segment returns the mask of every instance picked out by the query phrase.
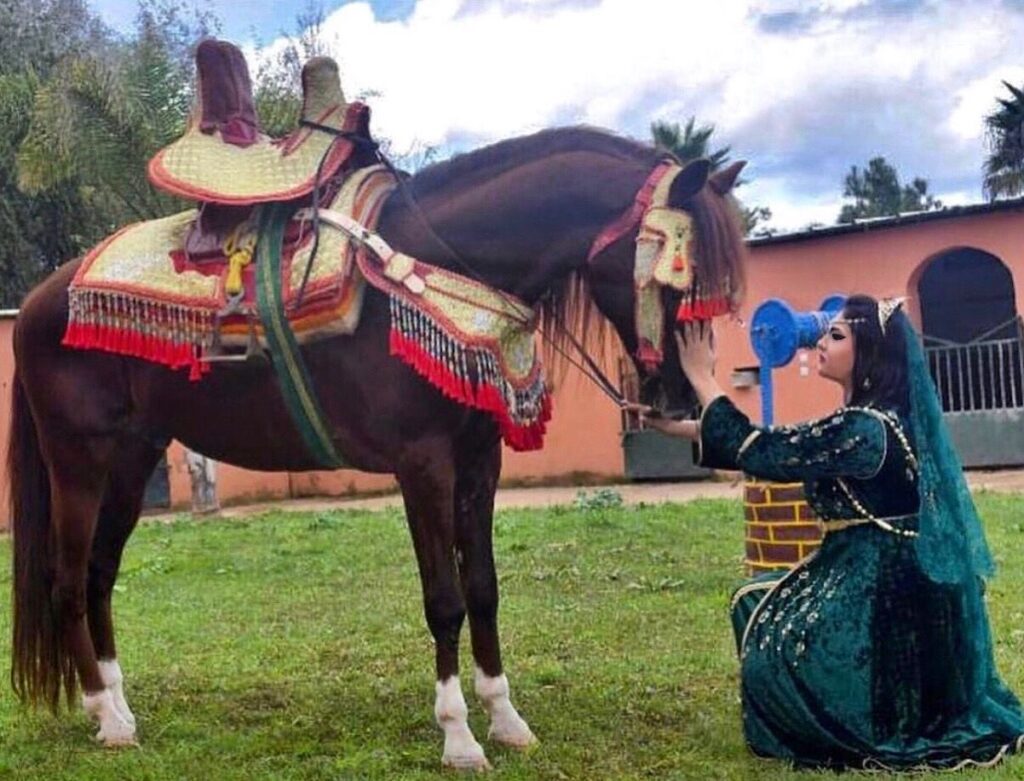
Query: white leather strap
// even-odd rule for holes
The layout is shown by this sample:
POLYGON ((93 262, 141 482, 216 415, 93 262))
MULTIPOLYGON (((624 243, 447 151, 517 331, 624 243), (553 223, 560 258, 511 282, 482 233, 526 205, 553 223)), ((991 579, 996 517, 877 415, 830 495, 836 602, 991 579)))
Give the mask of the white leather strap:
MULTIPOLYGON (((343 231, 370 249, 385 264, 395 253, 383 238, 369 230, 353 218, 339 211, 320 208, 318 212, 319 219, 343 231)), ((313 220, 313 208, 304 208, 295 213, 295 218, 303 220, 313 220)))

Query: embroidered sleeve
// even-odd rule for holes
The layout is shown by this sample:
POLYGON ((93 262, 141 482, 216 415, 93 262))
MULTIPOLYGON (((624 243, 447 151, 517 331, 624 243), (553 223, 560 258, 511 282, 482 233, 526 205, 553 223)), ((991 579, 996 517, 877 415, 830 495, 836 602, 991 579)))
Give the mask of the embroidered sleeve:
POLYGON ((774 428, 757 427, 724 396, 708 405, 701 422, 700 464, 713 468, 740 470, 755 476, 777 481, 803 481, 820 478, 845 476, 865 479, 876 475, 886 458, 887 436, 885 425, 880 418, 860 409, 841 410, 821 419, 797 425, 774 428))

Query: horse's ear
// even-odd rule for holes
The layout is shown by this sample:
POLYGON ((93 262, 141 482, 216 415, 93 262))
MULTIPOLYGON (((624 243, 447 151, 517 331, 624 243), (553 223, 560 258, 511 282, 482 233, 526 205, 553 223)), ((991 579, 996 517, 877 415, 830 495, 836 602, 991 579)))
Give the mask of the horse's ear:
POLYGON ((669 203, 676 206, 680 206, 684 204, 699 192, 707 182, 711 167, 710 161, 704 158, 700 158, 687 163, 676 177, 671 186, 669 196, 669 203))
POLYGON ((734 186, 742 169, 746 166, 746 161, 738 161, 725 168, 716 172, 709 177, 708 183, 719 195, 724 196, 730 192, 734 186))

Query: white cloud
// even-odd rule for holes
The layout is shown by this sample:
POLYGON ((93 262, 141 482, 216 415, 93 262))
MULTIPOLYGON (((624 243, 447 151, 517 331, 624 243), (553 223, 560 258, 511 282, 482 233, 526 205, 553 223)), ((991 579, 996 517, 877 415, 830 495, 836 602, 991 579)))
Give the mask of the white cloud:
POLYGON ((1005 65, 997 68, 974 80, 957 90, 955 100, 956 106, 950 115, 948 125, 949 129, 959 137, 968 140, 981 139, 984 133, 984 117, 993 110, 999 97, 1005 97, 1009 94, 1001 82, 1005 81, 1019 87, 1024 81, 1024 66, 1016 65, 1005 65))
POLYGON ((340 64, 347 95, 373 91, 374 127, 401 149, 420 143, 463 148, 561 123, 589 122, 642 137, 653 119, 684 121, 691 115, 717 126, 716 141, 732 144, 736 155, 753 158, 755 182, 744 197, 773 208, 777 228, 794 228, 815 220, 830 222, 838 212, 842 178, 850 165, 884 153, 906 178, 925 175, 936 189, 970 191, 981 165, 980 117, 989 109, 1001 78, 1024 79, 1017 52, 1024 30, 1024 19, 997 0, 922 2, 919 9, 898 12, 871 0, 821 0, 812 4, 783 0, 724 0, 702 4, 673 0, 477 0, 469 11, 461 0, 419 0, 412 14, 403 21, 378 22, 366 2, 348 3, 329 15, 323 29, 340 64), (759 14, 783 14, 781 24, 768 31, 759 14))
POLYGON ((834 223, 840 208, 833 194, 810 196, 792 193, 784 179, 773 177, 762 177, 753 180, 739 190, 738 195, 746 204, 768 204, 772 211, 772 219, 766 226, 780 232, 788 232, 802 229, 812 224, 830 225, 834 223))

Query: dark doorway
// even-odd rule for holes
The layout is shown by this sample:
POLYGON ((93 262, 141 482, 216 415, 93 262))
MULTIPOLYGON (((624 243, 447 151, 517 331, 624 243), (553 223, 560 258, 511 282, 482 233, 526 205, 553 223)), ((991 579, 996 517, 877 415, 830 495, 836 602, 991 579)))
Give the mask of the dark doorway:
POLYGON ((1014 284, 1010 271, 997 257, 977 249, 960 248, 939 255, 925 268, 918 285, 926 357, 947 421, 964 465, 979 467, 1006 466, 1024 463, 1024 354, 1020 319, 1016 311, 1014 284))
POLYGON ((1016 316, 1014 283, 1009 269, 995 256, 974 248, 961 248, 949 251, 935 258, 925 270, 918 285, 924 335, 929 340, 965 344, 981 337, 994 339, 1011 338, 1015 335, 1015 320, 1016 316))

